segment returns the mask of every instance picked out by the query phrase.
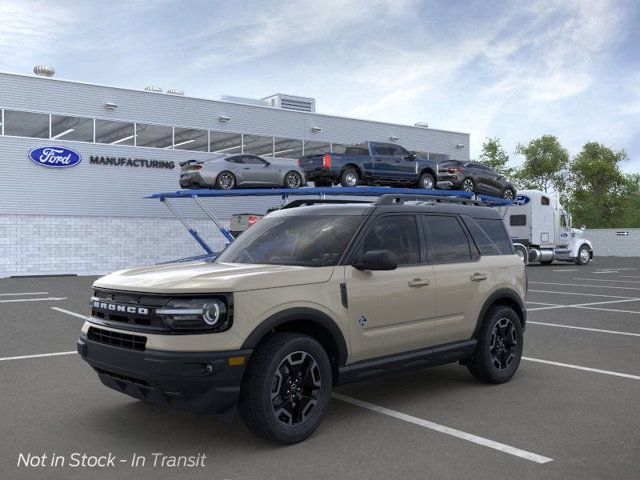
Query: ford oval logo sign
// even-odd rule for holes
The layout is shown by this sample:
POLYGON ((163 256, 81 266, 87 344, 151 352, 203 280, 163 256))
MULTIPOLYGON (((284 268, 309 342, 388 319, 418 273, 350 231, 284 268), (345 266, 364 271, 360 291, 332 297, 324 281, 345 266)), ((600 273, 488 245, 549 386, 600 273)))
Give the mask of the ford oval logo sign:
POLYGON ((516 205, 526 205, 528 202, 529 204, 530 199, 528 196, 524 195, 517 195, 516 198, 513 203, 516 205))
POLYGON ((28 156, 31 161, 41 166, 53 168, 63 168, 72 167, 80 163, 82 159, 81 155, 75 151, 67 148, 47 146, 48 147, 41 147, 31 150, 28 156))

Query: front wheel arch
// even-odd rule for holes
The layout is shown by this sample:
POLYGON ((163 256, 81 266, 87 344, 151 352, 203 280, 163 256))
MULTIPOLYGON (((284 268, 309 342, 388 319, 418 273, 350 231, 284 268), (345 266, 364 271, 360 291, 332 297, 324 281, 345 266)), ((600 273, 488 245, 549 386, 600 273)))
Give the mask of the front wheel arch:
POLYGON ((332 366, 334 383, 338 380, 338 369, 346 364, 348 352, 345 338, 335 321, 326 314, 313 308, 301 307, 294 307, 277 313, 262 321, 246 338, 241 348, 252 349, 272 334, 278 332, 288 332, 305 334, 314 338, 323 346, 329 356, 332 366))

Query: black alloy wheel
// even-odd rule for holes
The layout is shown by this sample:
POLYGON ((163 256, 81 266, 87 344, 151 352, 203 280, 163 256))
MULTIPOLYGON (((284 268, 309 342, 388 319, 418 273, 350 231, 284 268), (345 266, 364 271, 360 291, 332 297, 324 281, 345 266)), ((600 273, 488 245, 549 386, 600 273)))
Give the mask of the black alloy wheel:
POLYGON ((506 188, 503 193, 503 198, 507 200, 513 200, 515 195, 513 189, 509 188, 506 188))
POLYGON ((516 357, 518 349, 518 341, 514 324, 512 320, 504 316, 495 323, 491 336, 490 351, 491 361, 495 368, 500 371, 506 371, 516 357))
POLYGON ((318 404, 321 386, 322 386, 320 369, 316 360, 312 355, 303 351, 296 351, 284 358, 274 373, 271 394, 272 406, 274 414, 279 421, 285 424, 294 426, 306 421, 318 404))

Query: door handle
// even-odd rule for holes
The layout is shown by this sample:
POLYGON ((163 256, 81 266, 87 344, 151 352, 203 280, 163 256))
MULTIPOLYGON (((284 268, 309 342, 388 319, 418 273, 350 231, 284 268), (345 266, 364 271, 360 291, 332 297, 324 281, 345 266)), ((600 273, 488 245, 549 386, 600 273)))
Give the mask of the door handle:
POLYGON ((487 280, 487 278, 488 278, 486 274, 478 273, 474 273, 470 278, 471 281, 480 281, 487 280))
POLYGON ((413 287, 414 288, 419 287, 426 286, 430 285, 430 281, 428 279, 416 278, 408 282, 409 287, 413 287))
POLYGON ((246 170, 250 170, 250 167, 244 167, 241 169, 246 170))

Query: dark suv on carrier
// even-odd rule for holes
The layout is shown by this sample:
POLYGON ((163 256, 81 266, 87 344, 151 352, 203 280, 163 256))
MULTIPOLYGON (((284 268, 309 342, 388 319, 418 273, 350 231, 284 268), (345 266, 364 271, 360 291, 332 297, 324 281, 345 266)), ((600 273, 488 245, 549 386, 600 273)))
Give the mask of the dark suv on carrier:
POLYGON ((455 160, 447 160, 439 163, 439 179, 443 181, 450 181, 453 185, 452 189, 461 190, 505 198, 511 200, 515 199, 516 193, 516 189, 510 181, 504 176, 496 172, 487 166, 477 162, 466 162, 455 160))

